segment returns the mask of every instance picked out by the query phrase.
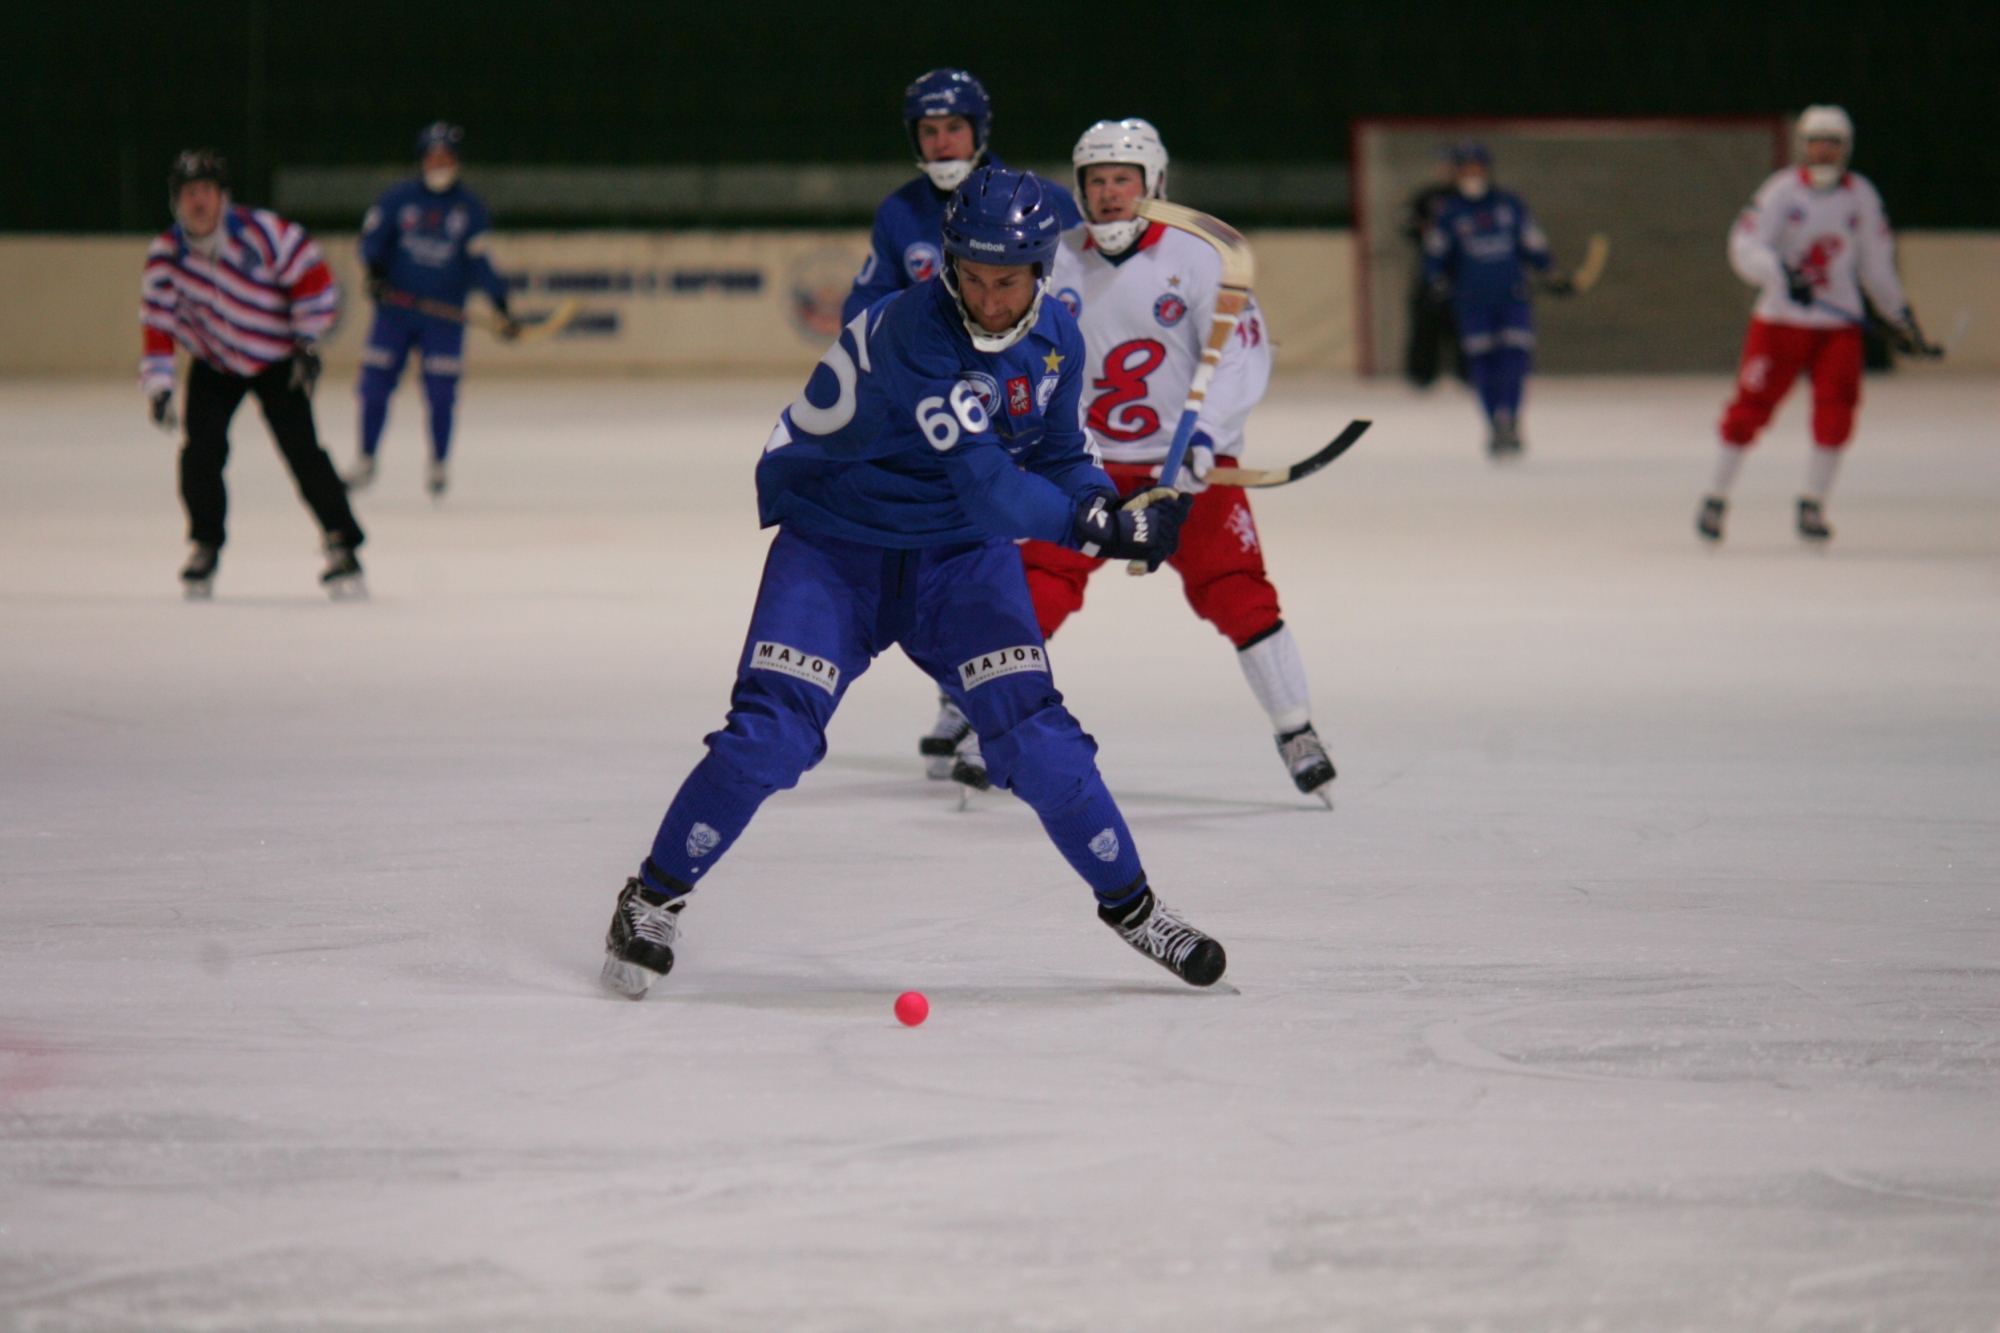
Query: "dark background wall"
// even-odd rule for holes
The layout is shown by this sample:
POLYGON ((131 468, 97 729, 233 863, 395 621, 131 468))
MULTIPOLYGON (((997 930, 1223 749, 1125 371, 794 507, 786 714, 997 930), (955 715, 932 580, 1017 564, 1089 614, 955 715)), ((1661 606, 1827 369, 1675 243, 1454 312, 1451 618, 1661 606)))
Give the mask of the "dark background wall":
POLYGON ((403 156, 418 126, 442 115, 469 126, 469 156, 503 163, 644 163, 893 160, 903 155, 898 95, 910 76, 937 64, 963 64, 982 76, 998 103, 997 146, 1016 159, 1061 159, 1081 127, 1102 116, 1140 114, 1156 121, 1176 154, 1194 162, 1344 162, 1350 118, 1366 114, 1696 114, 1790 112, 1811 101, 1842 101, 1859 122, 1856 166, 1876 178, 1901 226, 2000 227, 2000 140, 1989 129, 2000 53, 2000 5, 1959 0, 1900 6, 1832 2, 1567 4, 1136 0, 1115 4, 800 3, 782 0, 702 6, 620 0, 556 4, 503 0, 362 0, 312 5, 271 0, 89 0, 0 6, 0 229, 148 230, 166 221, 162 178, 178 147, 212 143, 237 165, 239 199, 266 201, 274 165, 383 162, 403 156))

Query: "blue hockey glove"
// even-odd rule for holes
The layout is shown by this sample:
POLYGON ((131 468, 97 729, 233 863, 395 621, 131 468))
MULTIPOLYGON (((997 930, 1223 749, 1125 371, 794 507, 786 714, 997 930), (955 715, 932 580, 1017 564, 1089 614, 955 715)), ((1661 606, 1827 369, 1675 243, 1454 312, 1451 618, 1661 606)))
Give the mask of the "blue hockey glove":
POLYGON ((1183 493, 1134 510, 1120 509, 1121 497, 1108 489, 1088 493, 1080 505, 1074 523, 1081 553, 1093 557, 1144 561, 1149 569, 1155 569, 1175 553, 1181 529, 1193 499, 1183 493))
POLYGON ((1791 301, 1802 306, 1812 306, 1816 299, 1814 286, 1810 277, 1801 271, 1785 266, 1783 272, 1786 282, 1788 295, 1791 301))

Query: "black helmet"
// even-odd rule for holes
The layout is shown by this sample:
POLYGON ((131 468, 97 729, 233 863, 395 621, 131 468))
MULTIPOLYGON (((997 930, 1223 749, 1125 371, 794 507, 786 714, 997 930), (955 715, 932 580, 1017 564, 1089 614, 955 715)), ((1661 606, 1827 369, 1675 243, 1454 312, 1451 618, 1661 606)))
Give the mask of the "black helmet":
POLYGON ((213 181, 220 189, 227 190, 228 184, 226 161, 211 149, 184 150, 175 160, 168 179, 170 210, 177 210, 180 192, 188 184, 198 181, 213 181))

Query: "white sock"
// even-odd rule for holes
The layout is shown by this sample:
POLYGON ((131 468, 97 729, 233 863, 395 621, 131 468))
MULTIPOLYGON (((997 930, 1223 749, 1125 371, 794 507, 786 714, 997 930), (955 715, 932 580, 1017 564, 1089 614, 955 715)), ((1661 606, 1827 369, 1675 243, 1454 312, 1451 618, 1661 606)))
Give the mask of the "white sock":
POLYGON ((1817 446, 1813 450, 1808 465, 1804 497, 1823 502, 1827 497, 1844 453, 1844 448, 1817 446))
POLYGON ((1253 694, 1270 717, 1274 732, 1281 735, 1303 728, 1310 720, 1308 688, 1302 659, 1289 627, 1281 624, 1275 632, 1249 647, 1238 651, 1238 659, 1253 694))
POLYGON ((1735 446, 1725 442, 1720 446, 1708 495, 1719 498, 1727 498, 1742 465, 1747 448, 1735 446))

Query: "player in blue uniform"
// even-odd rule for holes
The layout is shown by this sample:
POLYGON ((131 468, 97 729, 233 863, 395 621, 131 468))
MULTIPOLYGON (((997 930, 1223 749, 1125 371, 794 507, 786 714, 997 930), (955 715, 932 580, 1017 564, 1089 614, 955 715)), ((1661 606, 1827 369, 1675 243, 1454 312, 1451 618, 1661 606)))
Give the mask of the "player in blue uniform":
POLYGON ((1425 237, 1423 277, 1436 297, 1451 301, 1460 341, 1463 364, 1491 425, 1488 453, 1497 459, 1518 457, 1522 449, 1518 420, 1525 379, 1530 371, 1534 337, 1529 274, 1543 275, 1542 287, 1554 295, 1572 291, 1569 278, 1551 273, 1548 240, 1519 196, 1492 185, 1491 157, 1484 145, 1468 142, 1454 146, 1451 155, 1456 190, 1438 205, 1425 237))
POLYGON ((1062 707, 1014 541, 1028 536, 1111 557, 1162 561, 1173 552, 1188 505, 1185 495, 1127 512, 1091 453, 1080 410, 1085 344, 1066 308, 1044 296, 1062 222, 1050 189, 1035 177, 988 165, 963 181, 944 218, 940 276, 857 312, 774 429, 756 472, 761 523, 776 527, 723 730, 707 737, 708 754, 679 788, 640 871, 621 891, 606 942, 605 986, 636 998, 670 968, 685 899, 735 841, 767 796, 792 786, 825 755, 824 729, 845 691, 878 654, 899 643, 976 725, 995 781, 1028 802, 1063 855, 1095 891, 1101 917, 1135 948, 1195 985, 1211 985, 1225 970, 1224 950, 1154 898, 1129 831, 1094 764, 1095 744, 1062 707))
MULTIPOLYGON (((942 266, 941 226, 945 210, 957 187, 981 164, 1004 165, 990 152, 991 103, 982 85, 967 71, 945 68, 923 74, 905 89, 903 119, 921 174, 888 196, 877 209, 869 253, 843 305, 843 322, 888 295, 929 280, 942 266)), ((931 779, 954 778, 977 790, 990 785, 975 729, 947 696, 940 694, 938 716, 931 732, 919 742, 931 779)), ((1054 200, 1061 230, 1082 224, 1082 217, 1068 191, 1037 176, 1045 195, 1054 200)))
POLYGON ((474 286, 484 292, 501 318, 500 336, 514 337, 519 330, 508 315, 507 285, 486 254, 489 220, 484 203, 458 180, 463 130, 441 121, 425 128, 416 142, 420 174, 391 187, 367 212, 358 249, 377 308, 363 354, 360 382, 360 458, 345 480, 351 491, 372 483, 389 403, 412 347, 417 347, 428 404, 431 453, 426 485, 434 497, 444 493, 458 380, 462 371, 465 302, 474 286))
MULTIPOLYGON (((987 145, 992 117, 989 98, 976 77, 960 69, 937 69, 923 75, 905 89, 903 119, 921 174, 888 196, 877 209, 869 254, 843 306, 843 321, 885 296, 928 280, 942 267, 941 227, 944 211, 958 186, 981 164, 1003 165, 987 145)), ((1044 179, 1042 188, 1054 201, 1064 230, 1083 221, 1069 192, 1044 179)))

